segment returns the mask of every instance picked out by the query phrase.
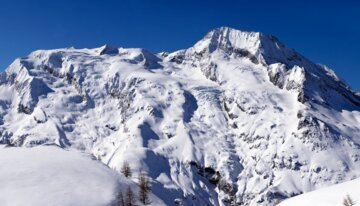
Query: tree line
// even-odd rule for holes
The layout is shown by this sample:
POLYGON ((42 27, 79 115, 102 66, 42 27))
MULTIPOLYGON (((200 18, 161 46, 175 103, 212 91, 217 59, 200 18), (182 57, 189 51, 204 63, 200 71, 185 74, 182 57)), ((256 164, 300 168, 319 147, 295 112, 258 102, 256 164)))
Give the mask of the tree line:
MULTIPOLYGON (((144 205, 149 205, 151 202, 149 195, 151 191, 150 181, 145 172, 140 172, 138 177, 139 183, 138 181, 139 190, 137 198, 138 196, 138 201, 144 205)), ((136 197, 130 186, 129 186, 126 191, 124 196, 122 189, 120 190, 116 198, 116 205, 119 206, 135 206, 136 204, 136 197)), ((121 171, 122 174, 127 178, 131 178, 132 176, 132 172, 129 163, 125 161, 122 166, 121 171)))

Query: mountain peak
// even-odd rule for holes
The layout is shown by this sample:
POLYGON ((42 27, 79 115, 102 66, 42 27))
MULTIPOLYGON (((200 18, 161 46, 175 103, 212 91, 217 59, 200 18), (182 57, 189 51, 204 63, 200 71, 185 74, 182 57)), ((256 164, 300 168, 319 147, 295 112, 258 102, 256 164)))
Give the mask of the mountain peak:
POLYGON ((262 35, 258 32, 246 32, 227 27, 221 27, 211 31, 202 39, 194 45, 195 50, 199 52, 205 50, 203 49, 208 49, 209 53, 211 53, 217 49, 220 48, 226 49, 231 47, 236 48, 241 48, 251 50, 258 48, 260 41, 260 37, 262 35))
POLYGON ((304 63, 309 64, 308 60, 307 60, 292 49, 289 48, 279 41, 275 36, 269 35, 264 34, 260 32, 253 32, 243 31, 228 27, 219 27, 209 32, 204 38, 197 42, 191 50, 197 53, 207 52, 210 54, 218 50, 224 51, 228 53, 233 53, 233 51, 239 51, 242 53, 250 54, 246 56, 252 56, 256 58, 258 62, 269 64, 279 62, 287 65, 291 67, 295 65, 303 65, 304 63))
POLYGON ((100 52, 99 53, 100 55, 109 54, 109 55, 114 54, 118 54, 119 51, 117 47, 114 47, 110 45, 106 44, 99 48, 100 52))

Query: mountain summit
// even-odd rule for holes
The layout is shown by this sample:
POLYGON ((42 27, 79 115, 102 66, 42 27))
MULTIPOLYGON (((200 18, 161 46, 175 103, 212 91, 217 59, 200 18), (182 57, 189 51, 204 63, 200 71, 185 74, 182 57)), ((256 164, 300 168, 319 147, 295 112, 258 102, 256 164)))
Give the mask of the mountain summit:
POLYGON ((221 49, 227 52, 234 52, 240 55, 248 55, 253 57, 254 61, 265 64, 269 64, 281 62, 282 63, 294 64, 298 61, 302 60, 297 53, 293 50, 288 48, 279 41, 278 41, 276 37, 271 36, 258 32, 246 32, 226 27, 221 27, 210 32, 201 40, 193 47, 196 52, 200 53, 206 51, 211 53, 217 49, 221 49))
POLYGON ((76 149, 92 154, 100 161, 119 172, 125 160, 136 171, 145 171, 151 179, 153 195, 157 196, 166 205, 273 205, 286 198, 333 184, 360 177, 360 95, 352 90, 328 67, 316 64, 286 46, 274 37, 255 32, 245 32, 225 27, 221 27, 210 32, 191 48, 170 53, 153 54, 143 49, 114 48, 109 46, 93 49, 63 49, 35 51, 28 56, 15 60, 0 77, 0 142, 9 146, 26 147, 55 144, 64 149, 76 149))

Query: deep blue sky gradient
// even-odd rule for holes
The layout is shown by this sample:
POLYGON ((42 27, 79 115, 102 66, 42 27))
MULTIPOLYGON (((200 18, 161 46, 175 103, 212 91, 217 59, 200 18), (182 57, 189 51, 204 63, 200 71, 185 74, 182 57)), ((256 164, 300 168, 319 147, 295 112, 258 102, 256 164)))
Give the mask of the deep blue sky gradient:
POLYGON ((220 0, 216 1, 174 0, 100 0, 96 1, 88 0, 21 0, 0 0, 0 71, 4 70, 15 58, 24 56, 34 50, 60 48, 73 46, 77 48, 92 48, 107 44, 122 47, 142 47, 154 52, 165 51, 173 51, 190 47, 212 29, 222 26, 228 26, 242 30, 259 31, 276 36, 284 43, 315 62, 326 64, 332 68, 354 89, 360 91, 360 1, 316 1, 298 1, 294 4, 289 1, 250 1, 220 0))

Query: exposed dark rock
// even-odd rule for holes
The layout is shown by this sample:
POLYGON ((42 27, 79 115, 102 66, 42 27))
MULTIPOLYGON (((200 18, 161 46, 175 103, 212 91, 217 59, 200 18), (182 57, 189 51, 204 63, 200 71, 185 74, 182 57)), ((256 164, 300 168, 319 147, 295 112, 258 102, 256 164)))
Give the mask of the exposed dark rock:
POLYGON ((102 49, 99 54, 102 55, 106 55, 104 54, 111 55, 118 54, 119 52, 118 48, 112 47, 108 45, 106 45, 102 47, 102 49))

